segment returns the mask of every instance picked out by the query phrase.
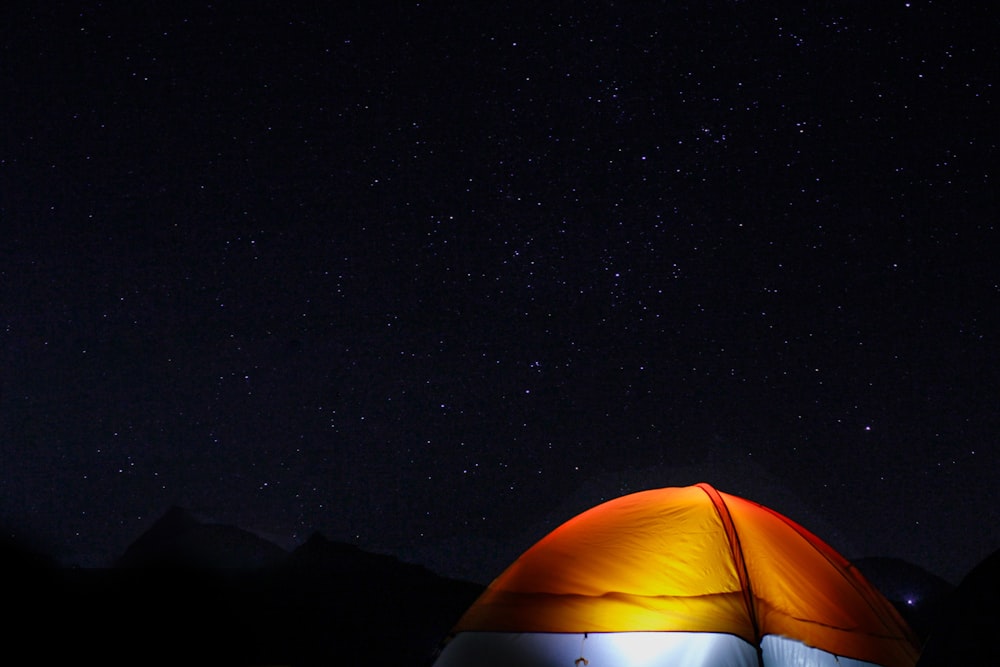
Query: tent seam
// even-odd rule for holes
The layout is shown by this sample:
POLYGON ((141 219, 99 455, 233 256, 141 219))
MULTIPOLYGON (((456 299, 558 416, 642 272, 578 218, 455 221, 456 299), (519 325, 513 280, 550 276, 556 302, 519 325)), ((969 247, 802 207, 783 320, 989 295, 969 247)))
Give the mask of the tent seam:
POLYGON ((723 524, 729 545, 731 556, 733 560, 741 586, 742 595, 755 638, 754 644, 756 649, 759 667, 763 667, 762 644, 761 632, 756 612, 755 598, 752 584, 743 554, 739 534, 728 507, 721 495, 715 488, 706 483, 699 483, 698 486, 708 497, 723 524))

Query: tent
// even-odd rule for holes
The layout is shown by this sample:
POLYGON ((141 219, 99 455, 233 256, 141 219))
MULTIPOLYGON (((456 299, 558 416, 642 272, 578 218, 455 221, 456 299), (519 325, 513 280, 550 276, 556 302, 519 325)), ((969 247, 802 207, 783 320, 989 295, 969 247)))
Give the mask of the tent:
POLYGON ((838 666, 914 667, 920 652, 915 635, 892 605, 841 555, 805 528, 769 508, 703 484, 642 491, 611 500, 574 517, 537 542, 503 571, 462 615, 434 661, 434 667, 503 665, 507 667, 681 665, 685 667, 838 666))

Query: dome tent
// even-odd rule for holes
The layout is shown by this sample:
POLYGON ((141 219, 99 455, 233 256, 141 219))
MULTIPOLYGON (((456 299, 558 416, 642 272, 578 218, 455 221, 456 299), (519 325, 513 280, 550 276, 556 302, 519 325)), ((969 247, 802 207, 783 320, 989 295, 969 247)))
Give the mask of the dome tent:
POLYGON ((460 618, 435 661, 433 667, 516 665, 523 667, 629 665, 666 665, 742 667, 776 666, 913 667, 919 654, 917 639, 895 608, 841 555, 803 527, 771 509, 703 484, 641 491, 603 503, 567 521, 533 545, 496 578, 460 618))

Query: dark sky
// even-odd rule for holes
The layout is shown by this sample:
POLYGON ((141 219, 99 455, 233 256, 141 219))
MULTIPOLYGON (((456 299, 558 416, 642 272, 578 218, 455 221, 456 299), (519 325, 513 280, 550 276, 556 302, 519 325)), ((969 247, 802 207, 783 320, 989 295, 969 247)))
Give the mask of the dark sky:
POLYGON ((12 537, 35 544, 67 564, 106 565, 173 504, 295 546, 314 532, 486 582, 537 538, 583 509, 631 490, 705 482, 783 511, 850 557, 895 555, 955 582, 1000 544, 996 492, 1000 478, 1000 278, 996 200, 998 20, 992 2, 595 2, 5 3, 0 16, 0 522, 12 537))

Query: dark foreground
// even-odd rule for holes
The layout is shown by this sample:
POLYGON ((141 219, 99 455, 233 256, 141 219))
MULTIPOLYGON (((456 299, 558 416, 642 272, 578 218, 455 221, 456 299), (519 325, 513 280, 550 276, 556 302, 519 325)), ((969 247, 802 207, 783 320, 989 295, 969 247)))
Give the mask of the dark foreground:
POLYGON ((35 565, 5 568, 11 578, 5 598, 9 621, 4 624, 8 655, 36 664, 66 664, 95 661, 100 664, 307 665, 426 665, 453 623, 481 590, 477 584, 444 579, 422 569, 386 559, 381 563, 362 560, 346 567, 344 561, 328 571, 293 562, 251 571, 225 571, 180 567, 89 569, 57 569, 35 565))

